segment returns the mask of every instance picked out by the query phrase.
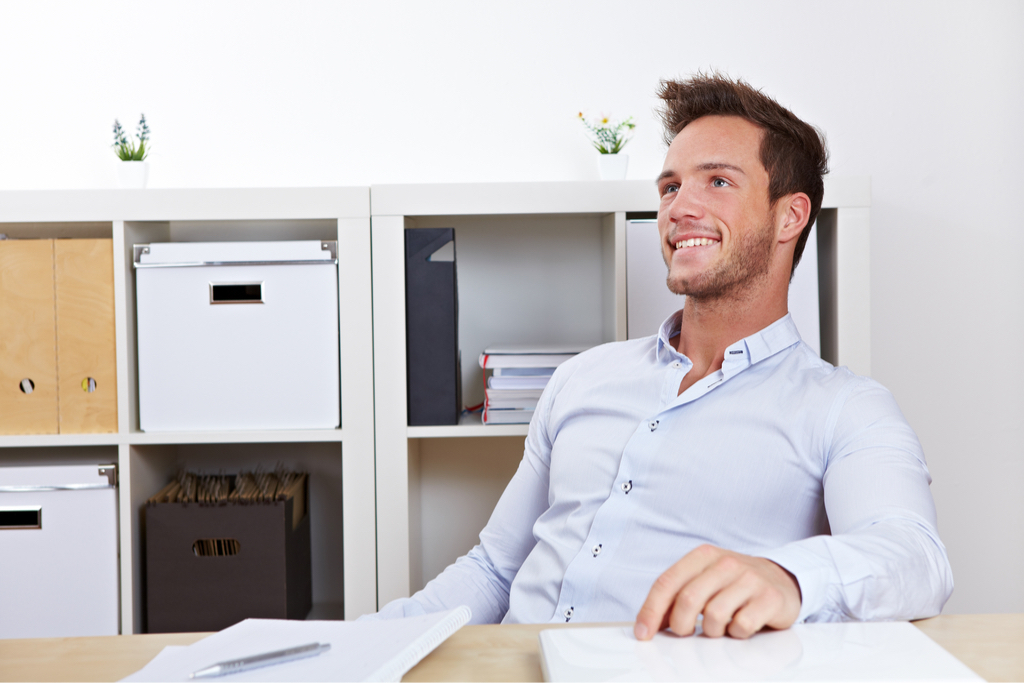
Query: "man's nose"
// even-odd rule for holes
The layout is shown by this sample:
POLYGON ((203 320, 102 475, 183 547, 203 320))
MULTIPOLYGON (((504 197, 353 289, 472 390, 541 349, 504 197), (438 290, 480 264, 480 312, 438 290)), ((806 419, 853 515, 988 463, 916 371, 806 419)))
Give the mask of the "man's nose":
POLYGON ((704 211, 702 206, 697 199, 696 193, 683 183, 674 194, 668 208, 668 217, 670 221, 676 223, 685 220, 689 220, 700 219, 703 215, 704 211))

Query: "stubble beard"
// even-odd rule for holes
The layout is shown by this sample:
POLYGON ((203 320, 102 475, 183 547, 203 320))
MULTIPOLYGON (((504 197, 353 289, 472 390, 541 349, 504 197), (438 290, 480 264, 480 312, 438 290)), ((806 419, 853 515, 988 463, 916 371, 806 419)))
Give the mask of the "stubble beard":
POLYGON ((767 220, 758 230, 751 231, 734 243, 731 256, 710 269, 691 278, 673 277, 670 259, 668 265, 667 287, 674 293, 687 296, 688 301, 699 302, 722 302, 742 297, 748 292, 757 288, 758 284, 766 280, 770 270, 772 254, 775 240, 772 222, 767 220))

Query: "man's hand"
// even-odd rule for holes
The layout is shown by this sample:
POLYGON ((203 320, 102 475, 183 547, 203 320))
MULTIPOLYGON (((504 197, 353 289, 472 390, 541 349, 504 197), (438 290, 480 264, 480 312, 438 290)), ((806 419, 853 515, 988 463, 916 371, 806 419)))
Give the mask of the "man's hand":
POLYGON ((706 636, 719 637, 727 633, 734 638, 747 638, 766 626, 780 630, 791 626, 799 615, 801 604, 801 593, 796 579, 780 566, 768 560, 735 553, 709 545, 702 545, 689 553, 666 571, 657 579, 637 616, 634 632, 637 640, 649 640, 660 630, 670 626, 677 635, 690 635, 694 633, 698 615, 703 613, 703 631, 706 636))

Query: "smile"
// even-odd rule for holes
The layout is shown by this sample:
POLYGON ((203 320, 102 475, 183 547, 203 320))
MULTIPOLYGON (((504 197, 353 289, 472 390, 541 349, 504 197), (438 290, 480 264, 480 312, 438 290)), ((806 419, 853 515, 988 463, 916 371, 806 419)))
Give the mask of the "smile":
POLYGON ((719 240, 708 238, 690 238, 690 239, 679 241, 675 243, 675 248, 679 249, 698 246, 706 246, 719 243, 719 240))

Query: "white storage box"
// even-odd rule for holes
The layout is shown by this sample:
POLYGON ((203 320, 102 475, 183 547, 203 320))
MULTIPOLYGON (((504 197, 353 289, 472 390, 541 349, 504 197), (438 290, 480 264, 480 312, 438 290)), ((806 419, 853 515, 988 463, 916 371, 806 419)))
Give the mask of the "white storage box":
POLYGON ((32 467, 0 467, 0 634, 0 638, 24 638, 117 635, 119 628, 118 552, 116 466, 112 464, 32 467))
POLYGON ((340 425, 339 316, 336 242, 294 241, 289 242, 159 243, 135 246, 140 429, 147 431, 334 428, 340 425))

